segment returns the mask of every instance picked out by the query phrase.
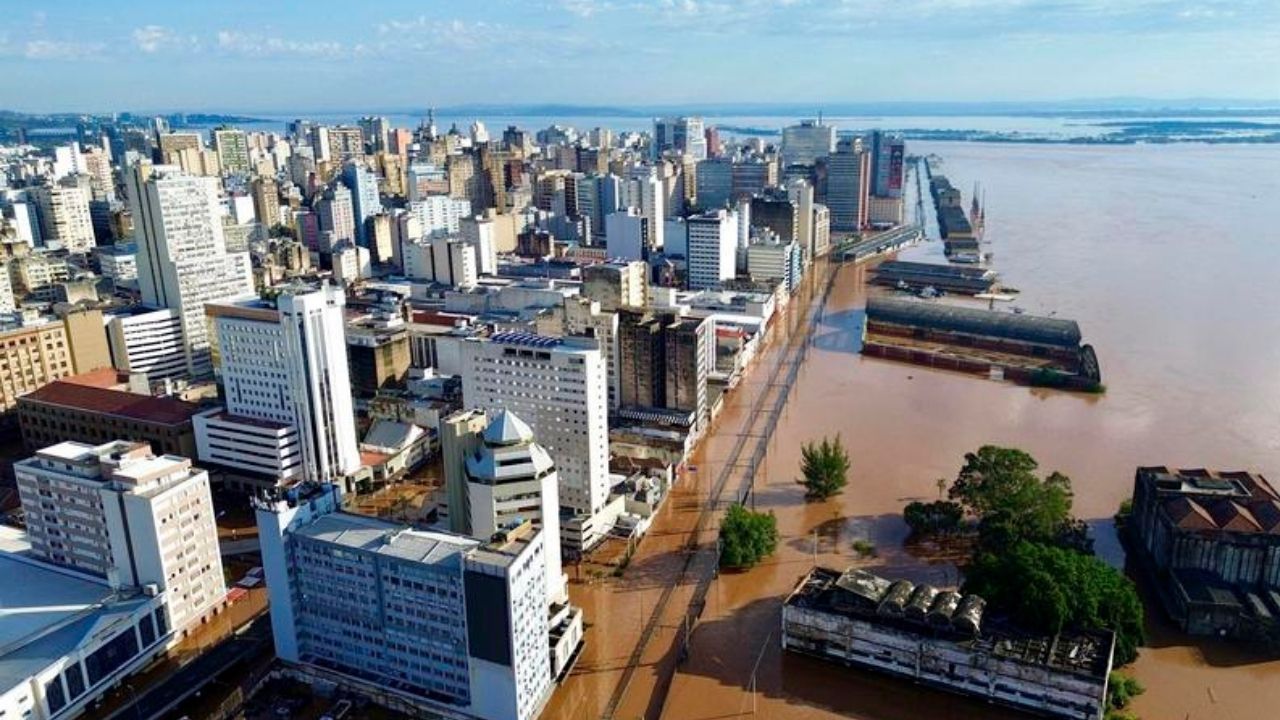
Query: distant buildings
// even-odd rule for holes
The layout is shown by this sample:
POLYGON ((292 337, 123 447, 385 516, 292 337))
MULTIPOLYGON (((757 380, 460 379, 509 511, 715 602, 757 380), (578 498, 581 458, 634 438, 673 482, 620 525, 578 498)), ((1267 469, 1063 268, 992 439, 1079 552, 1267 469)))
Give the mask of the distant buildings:
POLYGON ((90 195, 88 189, 73 183, 58 182, 33 189, 39 219, 42 239, 45 246, 62 248, 72 253, 88 253, 96 245, 90 209, 90 195))
POLYGON ((218 128, 213 131, 212 136, 214 148, 217 154, 220 166, 224 174, 248 174, 252 170, 247 136, 245 132, 234 128, 218 128))
POLYGON ((838 142, 836 152, 827 159, 827 186, 826 203, 830 212, 830 226, 833 231, 848 232, 858 232, 868 225, 868 199, 871 187, 871 155, 863 148, 860 138, 843 138, 838 142))
POLYGON ((652 156, 656 158, 661 157, 664 152, 674 151, 685 153, 697 160, 705 160, 708 156, 708 149, 703 120, 699 117, 671 117, 654 119, 654 124, 652 144, 652 156))
POLYGON ((836 148, 836 134, 834 126, 824 124, 815 120, 803 120, 799 124, 782 128, 782 153, 784 161, 789 164, 812 165, 831 154, 836 148))

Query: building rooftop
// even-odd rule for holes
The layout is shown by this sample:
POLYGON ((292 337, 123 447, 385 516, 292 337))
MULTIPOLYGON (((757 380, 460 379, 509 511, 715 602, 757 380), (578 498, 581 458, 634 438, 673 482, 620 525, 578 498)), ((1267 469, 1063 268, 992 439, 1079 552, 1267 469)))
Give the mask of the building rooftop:
POLYGON ((1139 467, 1136 474, 1138 482, 1153 485, 1163 511, 1173 525, 1185 531, 1223 531, 1280 535, 1280 495, 1262 475, 1241 471, 1226 472, 1203 469, 1172 469, 1163 466, 1139 467))
POLYGON ((298 535, 320 541, 402 560, 432 565, 459 562, 463 553, 478 546, 478 542, 464 537, 429 531, 414 530, 401 525, 363 516, 339 512, 323 516, 298 530, 298 535))
MULTIPOLYGON (((35 403, 159 424, 176 425, 189 422, 199 409, 197 405, 170 398, 159 398, 86 384, 73 378, 69 378, 50 383, 18 399, 19 406, 25 403, 35 403)), ((105 371, 96 371, 87 375, 96 375, 105 371)))
POLYGON ((941 331, 987 336, 1064 347, 1077 347, 1083 338, 1078 325, 1075 321, 1054 318, 1023 315, 992 310, 894 298, 872 297, 866 302, 867 321, 926 328, 941 331))
POLYGON ((508 410, 502 409, 490 422, 484 431, 483 437, 486 444, 495 445, 513 445, 531 442, 533 438, 533 433, 530 427, 516 415, 508 410))
MULTIPOLYGON (((83 644, 99 629, 132 612, 151 599, 144 596, 123 597, 116 595, 104 581, 66 569, 43 563, 9 551, 0 551, 0 575, 5 581, 0 584, 0 687, 10 688, 83 644)), ((6 542, 6 547, 13 547, 13 542, 6 542)))
POLYGON ((856 568, 841 572, 833 569, 818 567, 811 571, 785 601, 786 605, 857 618, 900 631, 1037 666, 1099 678, 1107 674, 1115 640, 1113 632, 1099 630, 1043 635, 1028 632, 999 617, 989 617, 982 598, 905 580, 890 580, 856 568))

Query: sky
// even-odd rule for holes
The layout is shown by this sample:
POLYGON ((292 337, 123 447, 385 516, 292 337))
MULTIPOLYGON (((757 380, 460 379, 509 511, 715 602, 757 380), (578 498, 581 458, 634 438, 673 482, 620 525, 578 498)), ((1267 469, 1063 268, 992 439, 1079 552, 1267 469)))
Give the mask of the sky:
POLYGON ((110 2, 0 0, 0 109, 42 112, 173 111, 277 112, 366 110, 377 111, 466 104, 685 105, 746 102, 1041 101, 1111 97, 1280 99, 1280 0, 443 0, 188 2, 177 0, 114 0, 110 2))

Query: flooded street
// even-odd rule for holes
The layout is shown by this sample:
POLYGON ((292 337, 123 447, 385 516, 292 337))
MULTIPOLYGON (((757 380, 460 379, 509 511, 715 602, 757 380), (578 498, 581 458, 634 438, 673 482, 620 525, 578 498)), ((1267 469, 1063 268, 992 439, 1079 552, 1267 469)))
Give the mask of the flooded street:
MULTIPOLYGON (((857 355, 867 267, 842 268, 759 476, 758 507, 776 511, 783 540, 776 555, 749 573, 724 575, 712 584, 706 611, 692 637, 692 653, 675 677, 661 717, 689 720, 746 716, 781 718, 850 717, 871 719, 1020 717, 985 705, 857 671, 780 654, 777 635, 781 600, 813 562, 839 567, 860 562, 885 574, 954 585, 958 574, 947 560, 912 556, 901 548, 906 531, 899 514, 906 501, 936 498, 938 477, 954 478, 965 452, 989 443, 1021 447, 1074 480, 1076 514, 1094 524, 1100 553, 1112 562, 1123 562, 1109 518, 1131 491, 1134 468, 1145 463, 1280 472, 1280 303, 1280 235, 1272 228, 1280 201, 1280 147, 1190 145, 1102 147, 912 143, 911 153, 940 155, 943 172, 968 195, 976 179, 987 189, 989 251, 1004 283, 1022 290, 1017 303, 1028 311, 1075 319, 1100 356, 1106 395, 1087 396, 1041 391, 857 355), (806 503, 796 482, 801 442, 839 433, 854 465, 850 486, 828 503, 806 503), (876 545, 876 556, 859 560, 851 545, 862 538, 876 545)), ((1157 608, 1149 606, 1152 643, 1131 670, 1149 689, 1134 707, 1144 718, 1265 719, 1280 702, 1280 662, 1255 659, 1230 646, 1190 641, 1164 628, 1157 608)), ((699 486, 685 486, 640 552, 628 576, 615 584, 575 589, 593 627, 582 666, 552 702, 558 717, 597 717, 640 632, 639 614, 656 600, 664 570, 672 568, 698 500, 699 486)), ((770 386, 767 356, 734 396, 700 453, 699 478, 720 472, 753 397, 770 386)), ((678 627, 678 614, 653 643, 617 717, 658 717, 640 698, 660 667, 678 627)), ((940 242, 909 249, 903 258, 942 261, 940 242)))

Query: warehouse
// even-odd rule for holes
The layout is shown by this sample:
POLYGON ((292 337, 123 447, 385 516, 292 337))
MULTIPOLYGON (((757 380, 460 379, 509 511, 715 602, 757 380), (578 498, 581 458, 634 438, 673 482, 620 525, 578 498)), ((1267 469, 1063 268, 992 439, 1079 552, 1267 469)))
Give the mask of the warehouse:
POLYGON ((952 293, 974 295, 990 291, 996 282, 996 274, 991 270, 980 268, 893 260, 882 263, 875 268, 874 283, 885 286, 916 291, 931 287, 936 290, 952 293))
POLYGON ((1033 635, 987 615, 983 598, 901 580, 892 581, 855 568, 842 572, 816 567, 799 582, 782 609, 783 649, 877 671, 1048 717, 1084 720, 1100 720, 1104 715, 1109 674, 1112 668, 1115 634, 1102 631, 1033 635))

